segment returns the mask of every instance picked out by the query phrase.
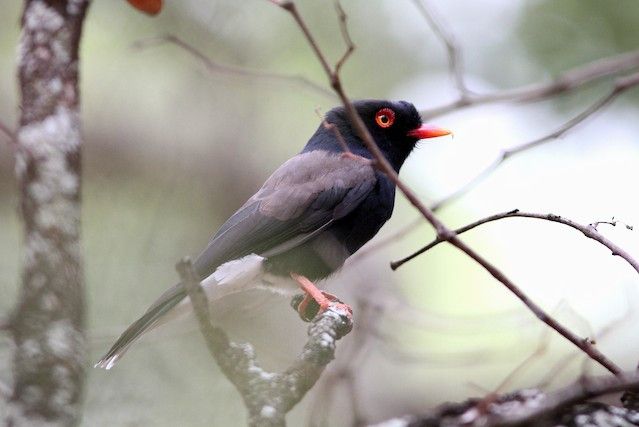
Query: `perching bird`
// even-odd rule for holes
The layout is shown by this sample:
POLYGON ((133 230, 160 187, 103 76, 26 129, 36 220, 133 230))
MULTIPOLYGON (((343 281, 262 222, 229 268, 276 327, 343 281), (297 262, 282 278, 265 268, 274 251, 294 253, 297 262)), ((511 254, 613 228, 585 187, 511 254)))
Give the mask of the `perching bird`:
MULTIPOLYGON (((394 207, 395 185, 386 175, 376 169, 371 161, 373 157, 351 125, 344 108, 338 107, 328 112, 325 119, 300 153, 287 161, 270 176, 259 191, 223 224, 193 264, 210 301, 257 286, 275 290, 300 286, 306 291, 314 287, 311 281, 324 279, 341 268, 346 259, 371 239, 391 216, 394 207)), ((420 139, 448 135, 450 131, 423 124, 415 106, 405 101, 364 100, 354 104, 377 145, 397 172, 420 139)), ((143 315, 122 334, 107 353, 95 366, 110 369, 142 334, 167 320, 181 308, 191 308, 184 286, 178 283, 160 296, 143 315)), ((321 309, 326 309, 325 301, 317 301, 321 309)))

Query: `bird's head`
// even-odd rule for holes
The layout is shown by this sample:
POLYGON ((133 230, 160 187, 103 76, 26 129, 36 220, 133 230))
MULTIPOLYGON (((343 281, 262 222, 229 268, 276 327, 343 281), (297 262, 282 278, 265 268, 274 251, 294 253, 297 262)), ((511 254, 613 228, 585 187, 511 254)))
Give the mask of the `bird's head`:
MULTIPOLYGON (((420 116, 414 105, 406 101, 366 100, 354 102, 355 108, 378 146, 395 168, 399 169, 419 140, 429 138, 451 134, 450 131, 429 125, 424 125, 420 116)), ((327 128, 326 124, 335 127, 352 152, 367 157, 371 157, 356 130, 352 125, 344 108, 336 107, 327 113, 325 120, 309 143, 308 149, 327 149, 337 151, 343 150, 334 129, 327 128)))

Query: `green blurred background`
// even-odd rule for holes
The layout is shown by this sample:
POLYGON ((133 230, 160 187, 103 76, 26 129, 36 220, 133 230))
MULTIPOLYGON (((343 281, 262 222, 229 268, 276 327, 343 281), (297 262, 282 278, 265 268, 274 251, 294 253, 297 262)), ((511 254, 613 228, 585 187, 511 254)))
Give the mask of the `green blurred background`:
MULTIPOLYGON (((122 1, 93 1, 85 26, 81 56, 84 147, 83 233, 86 265, 91 361, 95 361, 118 334, 176 279, 174 263, 183 256, 196 254, 223 220, 242 204, 278 165, 299 150, 320 122, 315 110, 328 111, 338 100, 293 81, 208 71, 189 54, 171 45, 134 49, 133 42, 168 33, 175 34, 220 63, 271 72, 300 75, 326 87, 324 74, 289 15, 266 1, 168 1, 157 19, 141 15, 122 1)), ((574 348, 553 334, 543 335, 544 328, 503 287, 458 252, 443 245, 393 273, 387 264, 432 239, 432 231, 423 225, 407 237, 347 267, 328 286, 349 303, 367 296, 386 308, 366 342, 365 357, 357 360, 356 393, 360 412, 374 421, 491 391, 547 337, 550 349, 504 386, 505 390, 535 385, 558 363, 567 366, 551 386, 566 384, 583 370, 603 373, 580 356, 564 362, 574 348)), ((568 136, 515 158, 459 201, 446 207, 439 215, 453 227, 493 213, 514 208, 565 215, 585 224, 614 217, 639 227, 636 183, 639 179, 637 93, 628 93, 568 136)), ((639 4, 635 1, 431 0, 461 44, 470 88, 483 92, 549 79, 566 68, 639 47, 639 4)), ((492 224, 465 236, 466 241, 500 267, 536 301, 580 335, 591 337, 610 324, 615 327, 597 343, 602 351, 626 369, 634 369, 639 358, 635 312, 639 281, 628 265, 574 231, 556 225, 515 219, 492 224)), ((239 396, 210 359, 198 334, 192 331, 138 345, 110 372, 90 369, 83 426, 194 426, 243 424, 245 415, 239 396)), ((427 109, 455 98, 444 49, 409 0, 343 0, 357 51, 343 69, 343 82, 351 97, 405 99, 427 109)), ((439 117, 435 123, 455 130, 455 138, 423 143, 404 168, 402 176, 426 201, 435 201, 460 187, 493 160, 501 149, 547 134, 610 89, 609 79, 554 100, 536 104, 483 106, 439 117)), ((306 327, 281 298, 243 321, 230 313, 231 332, 254 340, 267 366, 281 367, 303 346, 306 327)), ((3 138, 0 151, 0 313, 10 312, 18 291, 21 238, 11 147, 3 138)), ((0 21, 0 121, 16 124, 18 108, 14 58, 19 35, 20 2, 4 0, 0 21)), ((298 5, 327 55, 335 61, 344 49, 332 2, 300 0, 298 5)), ((334 392, 328 426, 350 425, 352 414, 347 387, 334 392)), ((602 225, 600 231, 639 257, 639 245, 636 231, 602 225)), ((395 214, 379 235, 389 235, 417 216, 413 209, 399 196, 395 214)), ((320 385, 289 416, 290 425, 306 425, 320 385)), ((340 366, 359 343, 354 333, 339 344, 335 366, 340 366)), ((4 341, 0 354, 0 378, 9 377, 10 347, 4 341)))

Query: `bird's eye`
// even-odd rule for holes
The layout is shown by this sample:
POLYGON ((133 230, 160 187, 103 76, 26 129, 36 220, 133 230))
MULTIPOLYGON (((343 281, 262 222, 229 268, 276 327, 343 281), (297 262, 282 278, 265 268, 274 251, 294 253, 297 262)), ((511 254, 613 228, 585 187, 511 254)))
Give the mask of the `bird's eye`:
POLYGON ((393 125, 395 118, 395 114, 393 110, 389 108, 383 108, 377 112, 375 116, 375 120, 378 126, 382 128, 387 128, 393 125))

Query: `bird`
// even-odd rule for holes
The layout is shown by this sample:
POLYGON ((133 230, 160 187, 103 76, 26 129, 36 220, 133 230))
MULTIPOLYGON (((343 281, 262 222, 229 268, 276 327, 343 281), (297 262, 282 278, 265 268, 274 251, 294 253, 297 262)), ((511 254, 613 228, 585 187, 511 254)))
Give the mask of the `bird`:
MULTIPOLYGON (((281 165, 265 182, 262 187, 219 228, 202 252, 195 258, 193 266, 210 303, 218 301, 226 296, 258 287, 275 291, 301 288, 306 296, 297 308, 304 320, 310 320, 305 313, 309 303, 315 303, 320 311, 326 310, 329 303, 338 300, 332 295, 318 290, 315 283, 335 274, 350 256, 376 235, 393 213, 396 187, 393 181, 375 166, 374 157, 354 128, 344 107, 338 106, 327 112, 318 128, 300 152, 281 165)), ((397 174, 419 140, 452 134, 449 130, 425 124, 414 105, 406 101, 360 100, 352 103, 380 150, 397 174)), ((170 320, 178 312, 192 309, 185 287, 181 282, 166 291, 132 324, 124 331, 108 351, 94 366, 110 370, 143 334, 170 320)))

